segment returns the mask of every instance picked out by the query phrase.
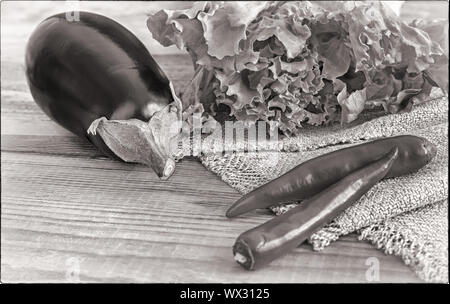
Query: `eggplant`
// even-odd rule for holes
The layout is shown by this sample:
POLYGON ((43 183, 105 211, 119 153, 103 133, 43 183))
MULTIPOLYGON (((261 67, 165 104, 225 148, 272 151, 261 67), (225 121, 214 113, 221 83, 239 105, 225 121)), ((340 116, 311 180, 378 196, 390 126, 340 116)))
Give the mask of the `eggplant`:
POLYGON ((42 21, 33 32, 27 44, 25 61, 27 81, 34 100, 46 114, 59 124, 76 135, 86 138, 107 156, 130 162, 142 163, 152 167, 160 178, 165 179, 171 176, 175 168, 174 153, 177 137, 181 129, 181 120, 182 106, 174 91, 172 84, 141 41, 131 32, 115 21, 104 16, 88 12, 80 12, 78 21, 66 18, 66 13, 57 14, 42 21))

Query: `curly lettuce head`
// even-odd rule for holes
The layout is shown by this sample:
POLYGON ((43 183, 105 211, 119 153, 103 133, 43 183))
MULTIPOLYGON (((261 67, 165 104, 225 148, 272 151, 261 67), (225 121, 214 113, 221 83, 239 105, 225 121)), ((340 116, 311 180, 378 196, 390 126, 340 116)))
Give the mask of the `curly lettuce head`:
POLYGON ((185 109, 199 109, 214 115, 222 104, 229 108, 229 115, 247 124, 262 120, 279 129, 287 135, 296 134, 304 124, 319 125, 337 122, 346 123, 353 121, 364 109, 382 105, 386 111, 396 112, 411 108, 413 98, 425 97, 434 85, 448 92, 448 43, 447 38, 448 22, 414 22, 409 25, 400 20, 392 11, 379 2, 313 1, 265 1, 261 2, 197 2, 188 10, 162 10, 149 17, 147 24, 154 38, 167 47, 173 44, 188 51, 192 58, 196 72, 182 98, 185 109))

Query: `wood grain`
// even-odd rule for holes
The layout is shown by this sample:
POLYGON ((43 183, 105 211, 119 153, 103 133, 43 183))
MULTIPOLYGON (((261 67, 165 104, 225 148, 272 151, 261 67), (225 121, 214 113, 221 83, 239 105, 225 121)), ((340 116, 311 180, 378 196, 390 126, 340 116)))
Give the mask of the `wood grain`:
POLYGON ((3 152, 2 160, 2 281, 23 281, 56 282, 65 280, 68 260, 75 258, 80 262, 80 280, 90 282, 328 282, 365 282, 366 263, 367 257, 378 257, 381 267, 381 281, 416 281, 409 269, 397 258, 385 255, 368 244, 355 241, 354 236, 347 237, 320 253, 313 252, 309 245, 303 245, 290 254, 258 272, 245 272, 232 260, 231 247, 235 238, 242 232, 268 219, 271 215, 260 213, 228 221, 224 216, 225 210, 239 195, 198 164, 195 160, 189 159, 179 164, 177 172, 169 182, 159 181, 146 167, 121 163, 103 158, 90 158, 85 156, 34 154, 26 152, 3 152))
MULTIPOLYGON (((385 255, 367 243, 357 241, 354 235, 344 237, 322 252, 314 252, 307 243, 263 269, 253 272, 244 271, 232 259, 231 246, 240 233, 270 218, 268 212, 260 211, 230 221, 224 215, 226 208, 238 198, 239 194, 206 169, 194 158, 183 159, 178 165, 175 175, 168 181, 160 181, 150 169, 141 165, 123 163, 105 158, 85 140, 79 139, 50 120, 36 105, 29 94, 24 76, 22 58, 9 58, 1 62, 2 91, 1 108, 1 282, 281 282, 366 282, 367 258, 374 257, 380 261, 380 282, 419 282, 418 278, 398 257, 385 255)), ((180 92, 192 73, 190 57, 170 55, 155 57, 172 81, 180 92)))

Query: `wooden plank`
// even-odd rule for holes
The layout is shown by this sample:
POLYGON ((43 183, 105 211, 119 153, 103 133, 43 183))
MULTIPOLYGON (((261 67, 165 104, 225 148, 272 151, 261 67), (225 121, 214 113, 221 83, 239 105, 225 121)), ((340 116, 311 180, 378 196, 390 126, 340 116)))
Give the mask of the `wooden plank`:
POLYGON ((54 14, 74 10, 89 11, 104 15, 115 20, 133 32, 146 46, 150 50, 152 54, 177 54, 182 53, 176 46, 167 47, 163 47, 153 38, 146 25, 147 15, 152 12, 155 12, 163 8, 180 9, 191 7, 191 3, 184 1, 166 1, 162 2, 158 1, 115 1, 111 2, 105 1, 81 1, 74 4, 62 1, 43 1, 33 2, 31 6, 29 3, 16 1, 10 3, 6 1, 2 1, 1 17, 2 23, 1 31, 2 41, 5 45, 2 49, 2 60, 22 61, 25 56, 25 44, 32 32, 39 23, 46 18, 54 14))
POLYGON ((377 257, 380 261, 381 281, 408 281, 413 282, 418 280, 399 258, 384 255, 368 244, 355 242, 354 235, 343 239, 321 253, 313 252, 309 245, 303 245, 287 256, 276 261, 265 269, 255 272, 245 272, 232 260, 231 247, 236 237, 242 232, 268 219, 270 215, 263 212, 253 213, 248 216, 230 220, 224 216, 225 210, 239 195, 191 158, 180 163, 176 173, 169 182, 160 181, 143 166, 120 163, 112 160, 59 155, 48 155, 12 152, 2 152, 2 280, 10 282, 24 281, 47 282, 66 281, 67 261, 77 260, 80 265, 80 280, 88 282, 332 282, 365 282, 366 263, 367 257, 377 257))
POLYGON ((43 135, 39 136, 29 135, 8 135, 2 134, 2 151, 7 152, 17 152, 38 153, 51 155, 58 154, 83 156, 86 157, 103 157, 102 153, 97 150, 87 139, 82 139, 71 134, 66 136, 62 135, 43 135))
POLYGON ((225 209, 240 196, 200 165, 195 159, 185 159, 178 166, 176 173, 169 182, 162 182, 145 166, 114 161, 103 157, 86 141, 76 137, 53 122, 41 111, 26 92, 2 91, 2 280, 12 282, 66 282, 67 261, 80 260, 80 280, 99 282, 365 282, 365 260, 373 255, 381 261, 381 280, 389 282, 418 280, 399 258, 384 255, 368 244, 356 242, 354 236, 345 238, 321 253, 314 253, 308 245, 304 245, 286 257, 277 261, 262 271, 247 273, 232 261, 231 247, 235 238, 242 232, 270 218, 263 210, 235 220, 227 220, 224 216, 225 209))
MULTIPOLYGON (((266 211, 259 211, 230 221, 224 215, 226 208, 238 198, 239 194, 206 169, 194 158, 183 159, 178 165, 175 175, 167 182, 160 181, 150 169, 141 165, 124 163, 105 158, 86 141, 78 138, 50 120, 34 102, 26 84, 23 54, 27 38, 37 22, 50 13, 47 8, 41 7, 33 14, 6 13, 2 3, 1 116, 1 186, 2 190, 1 237, 1 282, 71 282, 75 277, 68 275, 75 263, 79 265, 79 280, 83 282, 332 282, 366 282, 367 258, 376 257, 380 262, 380 282, 418 282, 419 278, 397 257, 385 255, 369 244, 356 241, 354 234, 344 237, 322 252, 313 252, 309 245, 305 244, 260 271, 250 272, 244 271, 232 260, 231 247, 236 237, 242 232, 270 218, 266 211)), ((173 82, 178 94, 183 91, 193 72, 190 58, 186 55, 160 55, 153 56, 173 82)), ((147 28, 139 26, 145 18, 144 10, 138 10, 133 3, 133 14, 128 10, 110 15, 137 32, 153 53, 154 49, 147 28)), ((12 9, 15 4, 8 2, 8 9, 12 9)))

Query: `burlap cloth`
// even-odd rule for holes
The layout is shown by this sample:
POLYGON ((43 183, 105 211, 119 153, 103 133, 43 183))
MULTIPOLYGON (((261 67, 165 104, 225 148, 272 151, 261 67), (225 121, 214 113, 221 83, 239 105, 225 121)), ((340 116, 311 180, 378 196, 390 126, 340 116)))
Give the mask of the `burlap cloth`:
MULTIPOLYGON (((428 101, 413 108, 411 112, 399 114, 382 115, 366 114, 357 122, 350 126, 338 126, 317 128, 306 128, 298 137, 279 139, 279 152, 274 151, 242 152, 220 154, 203 151, 200 157, 202 164, 231 186, 243 194, 277 177, 297 165, 309 159, 325 153, 376 138, 404 134, 411 134, 424 137, 437 145, 437 155, 428 165, 416 173, 392 179, 383 180, 375 186, 359 201, 334 219, 333 221, 310 237, 309 241, 315 250, 321 250, 343 235, 356 231, 362 240, 369 241, 387 253, 401 256, 405 263, 412 267, 419 277, 429 282, 448 282, 448 224, 447 220, 448 192, 448 99, 435 89, 428 101)), ((272 210, 278 215, 293 205, 276 206, 272 210)))

